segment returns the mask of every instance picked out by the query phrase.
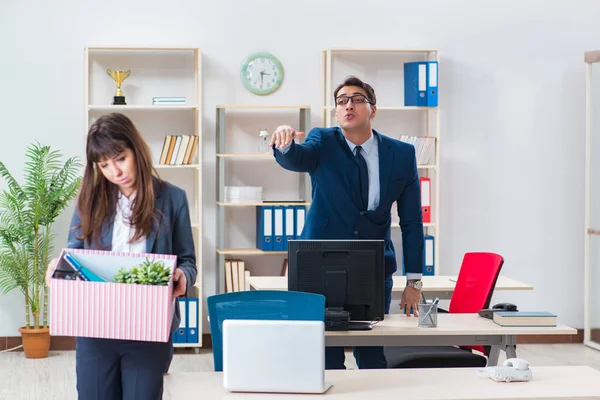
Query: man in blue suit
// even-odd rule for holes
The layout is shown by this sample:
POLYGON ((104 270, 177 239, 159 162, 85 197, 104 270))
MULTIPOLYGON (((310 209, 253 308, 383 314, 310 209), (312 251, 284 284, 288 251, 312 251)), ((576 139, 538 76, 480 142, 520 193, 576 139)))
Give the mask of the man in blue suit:
MULTIPOLYGON (((339 127, 312 129, 302 144, 296 143, 294 139, 304 136, 304 132, 297 132, 289 126, 279 126, 273 134, 271 142, 277 162, 286 170, 310 173, 312 188, 312 202, 308 212, 302 234, 302 239, 385 239, 385 314, 389 313, 393 281, 391 276, 397 269, 395 250, 390 237, 391 215, 392 204, 396 201, 402 234, 404 264, 407 277, 407 286, 403 292, 400 307, 405 307, 407 317, 412 309, 416 317, 420 295, 424 258, 424 235, 423 231, 419 181, 414 146, 383 135, 372 128, 372 121, 376 114, 376 98, 373 88, 356 77, 348 77, 333 93, 336 105, 335 114, 339 127)), ((387 368, 387 363, 382 347, 368 347, 354 347, 354 355, 359 368, 387 368)), ((344 369, 345 354, 342 347, 326 347, 326 369, 344 369)))

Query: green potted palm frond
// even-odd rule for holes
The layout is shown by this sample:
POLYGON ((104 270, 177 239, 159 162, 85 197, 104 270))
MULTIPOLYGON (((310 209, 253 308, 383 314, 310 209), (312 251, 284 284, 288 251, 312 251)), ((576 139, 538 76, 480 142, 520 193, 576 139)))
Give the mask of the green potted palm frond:
POLYGON ((48 320, 48 291, 45 282, 45 276, 50 254, 53 250, 53 237, 52 226, 56 219, 76 195, 81 181, 79 168, 82 166, 77 157, 73 157, 61 163, 61 153, 35 142, 27 148, 23 184, 19 184, 3 163, 0 161, 0 176, 4 181, 0 185, 3 189, 0 193, 0 288, 5 294, 17 288, 23 293, 25 300, 25 325, 19 329, 23 340, 23 347, 27 358, 42 358, 47 356, 50 344, 48 320))

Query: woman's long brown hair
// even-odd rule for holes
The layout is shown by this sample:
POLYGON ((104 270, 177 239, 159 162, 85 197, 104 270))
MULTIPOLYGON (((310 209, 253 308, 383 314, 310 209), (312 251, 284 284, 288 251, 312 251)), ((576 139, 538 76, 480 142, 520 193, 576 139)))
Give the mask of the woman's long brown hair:
POLYGON ((156 217, 154 208, 155 198, 155 188, 153 184, 153 167, 150 149, 131 120, 123 114, 117 113, 100 116, 92 125, 87 135, 86 154, 87 161, 77 204, 78 213, 81 219, 80 229, 81 237, 77 239, 93 243, 97 248, 101 248, 101 233, 104 221, 114 216, 119 190, 117 186, 106 179, 98 168, 97 163, 107 158, 114 158, 127 149, 131 149, 135 156, 137 175, 135 184, 136 188, 136 195, 134 200, 130 223, 135 229, 135 235, 130 242, 134 242, 149 234, 152 229, 152 221, 156 217))

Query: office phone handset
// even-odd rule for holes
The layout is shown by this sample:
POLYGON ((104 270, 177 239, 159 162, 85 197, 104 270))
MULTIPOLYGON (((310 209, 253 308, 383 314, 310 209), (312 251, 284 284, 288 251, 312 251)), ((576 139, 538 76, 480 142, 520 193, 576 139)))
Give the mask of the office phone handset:
POLYGON ((479 370, 480 375, 496 381, 509 382, 517 382, 530 381, 532 378, 532 373, 528 362, 522 359, 516 358, 510 358, 505 361, 502 366, 489 367, 479 370))
POLYGON ((513 304, 509 303, 499 303, 494 305, 491 309, 483 309, 478 311, 479 316, 490 319, 493 319, 493 313, 496 311, 518 311, 517 306, 513 304))

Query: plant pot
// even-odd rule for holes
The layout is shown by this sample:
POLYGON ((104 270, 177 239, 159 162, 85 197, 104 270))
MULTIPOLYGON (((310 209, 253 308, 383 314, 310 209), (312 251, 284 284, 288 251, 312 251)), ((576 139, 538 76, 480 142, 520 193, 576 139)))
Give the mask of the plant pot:
POLYGON ((49 328, 37 328, 39 329, 22 327, 18 329, 22 336, 22 343, 26 358, 45 358, 48 356, 50 345, 50 339, 49 328))

